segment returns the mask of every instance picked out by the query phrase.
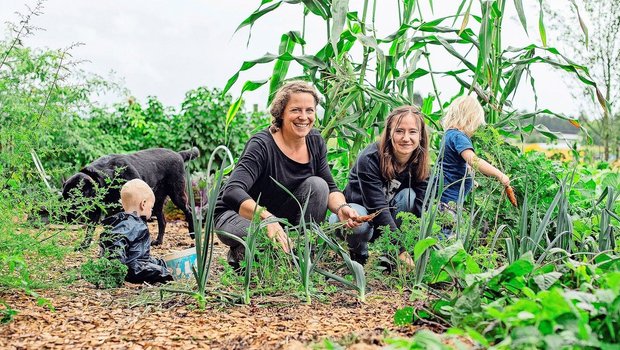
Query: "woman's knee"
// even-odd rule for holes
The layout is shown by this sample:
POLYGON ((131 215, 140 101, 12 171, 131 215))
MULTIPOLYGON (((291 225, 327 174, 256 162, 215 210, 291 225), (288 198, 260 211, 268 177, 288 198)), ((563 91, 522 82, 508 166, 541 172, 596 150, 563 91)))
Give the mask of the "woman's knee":
MULTIPOLYGON (((216 231, 222 231, 230 234, 242 239, 247 235, 247 231, 250 225, 250 221, 247 219, 242 217, 237 213, 231 210, 224 213, 218 217, 215 223, 215 227, 216 231)), ((240 245, 238 241, 226 235, 216 232, 216 234, 222 243, 233 248, 240 245)))
POLYGON ((295 195, 302 205, 308 200, 308 208, 312 208, 318 211, 326 211, 329 197, 329 188, 325 180, 316 176, 311 176, 302 182, 295 192, 295 195))
POLYGON ((414 190, 410 188, 405 188, 397 193, 394 199, 394 206, 396 207, 396 211, 399 212, 404 211, 409 212, 413 211, 415 204, 416 194, 414 190))
POLYGON ((311 176, 302 182, 299 189, 303 190, 302 194, 307 194, 310 189, 311 191, 311 196, 318 196, 327 199, 329 194, 329 188, 327 182, 323 178, 316 176, 311 176))

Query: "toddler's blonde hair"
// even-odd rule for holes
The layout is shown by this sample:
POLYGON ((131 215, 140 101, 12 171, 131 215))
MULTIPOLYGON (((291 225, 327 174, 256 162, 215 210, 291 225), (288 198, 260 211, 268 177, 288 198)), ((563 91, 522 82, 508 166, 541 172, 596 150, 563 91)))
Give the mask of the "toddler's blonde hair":
POLYGON ((471 135, 476 131, 478 127, 484 124, 484 112, 482 107, 476 98, 472 96, 460 96, 453 101, 450 105, 441 121, 444 130, 453 129, 457 129, 463 131, 466 135, 471 135))
POLYGON ((129 208, 139 205, 139 203, 145 200, 155 201, 155 197, 153 192, 149 185, 141 179, 132 179, 123 185, 120 192, 122 206, 126 210, 129 208))

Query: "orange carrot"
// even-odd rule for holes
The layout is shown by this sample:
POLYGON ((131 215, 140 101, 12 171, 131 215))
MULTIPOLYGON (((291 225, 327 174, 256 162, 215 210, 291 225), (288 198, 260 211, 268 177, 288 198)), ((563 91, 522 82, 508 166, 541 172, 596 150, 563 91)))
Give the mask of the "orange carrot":
POLYGON ((375 217, 379 215, 381 211, 388 209, 389 208, 383 208, 371 214, 366 215, 362 216, 359 216, 355 218, 353 218, 353 221, 360 223, 372 221, 375 217))
POLYGON ((517 207, 517 200, 513 189, 511 186, 507 186, 505 189, 506 194, 509 200, 514 207, 517 207))

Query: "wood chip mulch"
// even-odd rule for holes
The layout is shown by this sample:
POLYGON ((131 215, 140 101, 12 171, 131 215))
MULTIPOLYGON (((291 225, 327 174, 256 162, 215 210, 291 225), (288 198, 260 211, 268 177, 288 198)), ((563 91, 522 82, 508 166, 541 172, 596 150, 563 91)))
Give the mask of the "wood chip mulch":
MULTIPOLYGON (((325 338, 356 350, 382 348, 386 337, 411 336, 416 330, 415 326, 398 327, 393 324, 393 315, 397 309, 409 305, 408 296, 395 291, 374 289, 367 297, 367 303, 360 303, 348 292, 337 292, 328 296, 328 301, 313 300, 311 305, 307 305, 293 295, 252 297, 252 305, 230 305, 219 302, 208 303, 206 310, 197 310, 195 300, 188 296, 167 294, 160 300, 158 286, 125 284, 123 288, 100 290, 80 279, 68 286, 36 291, 53 305, 54 310, 37 305, 33 297, 17 291, 0 293, 0 298, 18 313, 10 323, 0 326, 0 349, 196 349, 304 349, 319 346, 325 338)), ((160 256, 171 251, 187 248, 192 242, 187 236, 184 222, 170 222, 163 246, 153 248, 152 255, 160 256)), ((77 253, 67 259, 67 266, 78 266, 90 256, 96 255, 94 245, 88 253, 77 253)), ((224 248, 218 244, 218 255, 224 256, 224 248)), ((151 232, 155 232, 155 223, 150 223, 151 232)), ((212 280, 217 280, 217 269, 212 280)))

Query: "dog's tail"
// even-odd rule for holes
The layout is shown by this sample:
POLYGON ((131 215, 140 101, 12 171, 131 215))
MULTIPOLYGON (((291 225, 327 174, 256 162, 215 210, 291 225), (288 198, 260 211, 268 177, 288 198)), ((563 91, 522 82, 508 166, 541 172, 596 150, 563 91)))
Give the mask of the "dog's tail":
POLYGON ((178 153, 182 156, 184 162, 186 162, 189 160, 195 159, 200 156, 200 152, 198 148, 196 147, 192 147, 191 149, 183 151, 179 151, 178 153))

